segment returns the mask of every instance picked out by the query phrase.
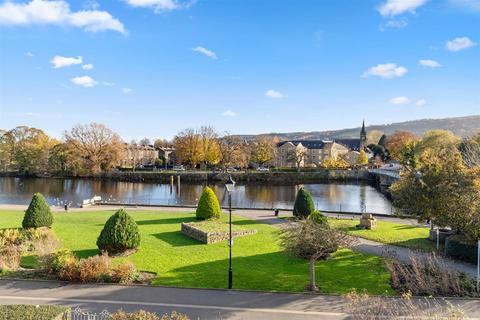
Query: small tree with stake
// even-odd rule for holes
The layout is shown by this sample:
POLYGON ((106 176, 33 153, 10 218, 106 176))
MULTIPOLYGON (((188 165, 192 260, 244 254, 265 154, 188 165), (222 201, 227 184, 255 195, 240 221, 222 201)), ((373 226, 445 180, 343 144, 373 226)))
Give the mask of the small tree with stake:
POLYGON ((309 290, 314 292, 318 290, 315 281, 315 261, 322 259, 326 259, 340 247, 347 247, 353 242, 352 238, 345 233, 335 230, 329 228, 328 224, 318 224, 312 219, 307 219, 290 224, 281 230, 281 244, 287 253, 299 258, 309 259, 310 265, 310 279, 309 290))

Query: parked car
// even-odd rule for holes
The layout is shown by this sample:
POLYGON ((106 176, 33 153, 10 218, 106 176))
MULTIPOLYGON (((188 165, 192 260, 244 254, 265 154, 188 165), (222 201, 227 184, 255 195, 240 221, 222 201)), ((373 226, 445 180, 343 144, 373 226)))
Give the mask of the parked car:
POLYGON ((174 166, 173 169, 175 171, 185 171, 185 169, 183 165, 178 165, 180 166, 174 166))
POLYGON ((270 171, 269 168, 263 167, 259 167, 257 170, 262 172, 266 172, 270 171))
POLYGON ((229 172, 236 172, 237 170, 237 169, 233 167, 230 167, 226 168, 226 171, 229 172))

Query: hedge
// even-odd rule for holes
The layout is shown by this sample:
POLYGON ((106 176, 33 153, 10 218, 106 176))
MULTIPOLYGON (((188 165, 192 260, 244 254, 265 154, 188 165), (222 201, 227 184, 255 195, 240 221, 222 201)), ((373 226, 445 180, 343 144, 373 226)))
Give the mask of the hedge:
POLYGON ((0 305, 0 320, 10 320, 14 319, 31 320, 54 320, 69 319, 70 308, 52 305, 42 305, 38 306, 32 305, 0 305))
POLYGON ((211 188, 205 187, 200 198, 196 211, 196 218, 200 220, 215 219, 220 218, 221 209, 217 198, 214 192, 211 188))
POLYGON ((298 191, 294 205, 293 214, 296 217, 302 219, 306 218, 311 214, 316 211, 315 208, 312 198, 309 192, 307 191, 302 187, 298 191))
POLYGON ((477 245, 473 243, 468 241, 463 237, 459 235, 454 235, 447 237, 445 244, 445 256, 469 262, 473 263, 477 263, 477 256, 478 252, 477 245))
POLYGON ((33 196, 29 206, 25 213, 24 218, 22 222, 22 227, 26 229, 29 228, 50 227, 53 223, 53 216, 51 212, 50 208, 47 202, 41 193, 35 193, 33 196))
POLYGON ((97 245, 100 250, 106 251, 110 254, 120 253, 130 249, 134 249, 138 247, 140 243, 140 235, 138 227, 134 220, 124 209, 120 209, 107 220, 97 240, 97 245))

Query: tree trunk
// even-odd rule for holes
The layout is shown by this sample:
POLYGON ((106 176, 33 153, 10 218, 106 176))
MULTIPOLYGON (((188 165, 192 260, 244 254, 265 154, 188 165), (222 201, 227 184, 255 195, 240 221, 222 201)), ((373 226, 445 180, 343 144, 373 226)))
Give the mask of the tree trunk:
POLYGON ((313 292, 319 291, 315 284, 315 265, 316 259, 315 257, 311 257, 310 260, 310 281, 309 290, 313 292))

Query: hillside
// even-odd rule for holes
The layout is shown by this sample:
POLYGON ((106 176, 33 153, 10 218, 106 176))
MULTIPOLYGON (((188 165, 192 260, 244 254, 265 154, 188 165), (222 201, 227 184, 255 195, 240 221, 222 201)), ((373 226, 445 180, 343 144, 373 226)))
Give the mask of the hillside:
MULTIPOLYGON (((409 131, 414 133, 420 135, 429 130, 440 129, 449 130, 463 137, 468 137, 480 131, 480 115, 472 116, 440 119, 424 119, 388 124, 366 126, 367 131, 378 130, 383 132, 388 135, 396 131, 409 131)), ((274 133, 262 134, 262 136, 276 136, 283 140, 296 140, 323 139, 327 140, 332 139, 358 138, 361 127, 326 131, 302 132, 280 133, 274 133)), ((242 138, 249 140, 255 138, 257 135, 237 135, 242 138)))

